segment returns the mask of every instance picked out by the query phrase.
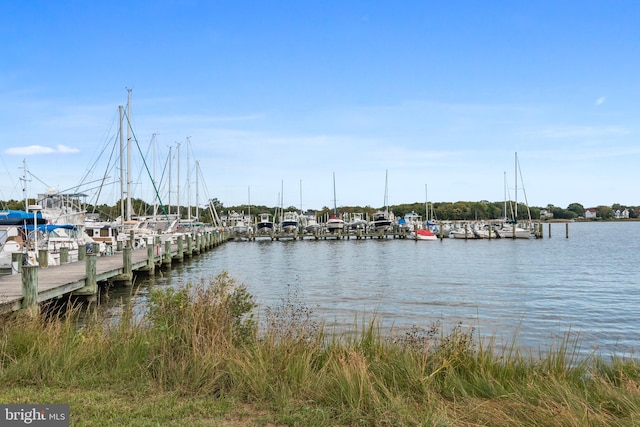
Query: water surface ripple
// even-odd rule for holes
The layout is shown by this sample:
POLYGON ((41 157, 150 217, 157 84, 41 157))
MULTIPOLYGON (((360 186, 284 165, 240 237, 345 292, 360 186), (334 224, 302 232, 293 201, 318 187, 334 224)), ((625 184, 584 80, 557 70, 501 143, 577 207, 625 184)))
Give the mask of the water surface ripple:
POLYGON ((449 239, 435 242, 393 239, 379 240, 330 240, 229 242, 166 273, 142 283, 142 303, 149 287, 181 284, 206 280, 223 271, 246 285, 261 307, 279 305, 295 287, 301 299, 328 325, 353 325, 356 319, 370 318, 375 312, 383 327, 405 328, 413 325, 428 328, 436 319, 449 326, 459 322, 476 327, 483 336, 494 336, 508 345, 516 336, 517 344, 535 351, 548 348, 550 344, 570 331, 580 336, 582 352, 595 351, 603 355, 632 353, 640 341, 638 310, 640 306, 639 222, 611 222, 607 223, 569 223, 569 238, 565 238, 565 224, 551 224, 552 238, 548 237, 548 225, 544 226, 545 238, 534 240, 499 240, 469 241, 449 239))

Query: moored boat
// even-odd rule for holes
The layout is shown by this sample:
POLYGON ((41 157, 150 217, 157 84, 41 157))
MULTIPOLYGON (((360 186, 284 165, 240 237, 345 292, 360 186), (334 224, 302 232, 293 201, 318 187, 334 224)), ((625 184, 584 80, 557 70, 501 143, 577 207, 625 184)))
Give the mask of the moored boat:
POLYGON ((298 228, 299 216, 296 212, 292 211, 284 212, 281 223, 281 229, 283 232, 290 233, 296 232, 298 228))
POLYGON ((368 223, 364 217, 363 213, 351 213, 351 219, 348 224, 349 228, 353 230, 366 230, 368 223))
POLYGON ((335 176, 334 172, 333 177, 334 206, 333 212, 329 214, 326 224, 327 231, 331 233, 338 233, 344 231, 345 227, 345 222, 338 213, 337 208, 336 195, 335 176))
POLYGON ((258 220, 255 225, 256 229, 256 233, 263 235, 272 234, 274 230, 274 224, 271 220, 271 214, 267 213, 260 213, 258 216, 258 220))
POLYGON ((438 240, 438 238, 436 234, 431 231, 427 229, 418 229, 412 232, 411 233, 411 237, 415 239, 416 240, 438 240))

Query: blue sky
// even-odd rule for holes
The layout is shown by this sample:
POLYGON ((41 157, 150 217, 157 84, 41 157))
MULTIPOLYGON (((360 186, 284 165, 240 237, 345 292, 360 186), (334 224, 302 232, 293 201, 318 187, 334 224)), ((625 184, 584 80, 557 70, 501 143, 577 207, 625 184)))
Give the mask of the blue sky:
MULTIPOLYGON (((383 206, 387 172, 388 204, 424 202, 426 185, 430 201, 502 201, 505 193, 505 171, 510 198, 515 196, 514 153, 518 154, 527 201, 532 205, 639 205, 638 172, 640 160, 640 1, 450 1, 446 2, 336 1, 317 2, 269 1, 14 1, 0 4, 0 200, 22 199, 22 162, 32 174, 26 190, 30 197, 49 188, 87 192, 92 202, 112 204, 119 196, 118 169, 109 158, 116 143, 118 106, 127 103, 127 88, 132 89, 132 120, 136 140, 157 180, 172 152, 172 204, 176 204, 180 182, 180 204, 217 197, 225 206, 245 204, 280 205, 317 209, 334 204, 333 177, 335 172, 337 205, 383 206), (109 182, 97 197, 96 181, 107 174, 109 182), (197 159, 201 173, 194 172, 197 159)), ((132 196, 152 200, 150 180, 136 147, 132 156, 132 196)), ((165 202, 169 199, 167 178, 160 189, 165 202)))

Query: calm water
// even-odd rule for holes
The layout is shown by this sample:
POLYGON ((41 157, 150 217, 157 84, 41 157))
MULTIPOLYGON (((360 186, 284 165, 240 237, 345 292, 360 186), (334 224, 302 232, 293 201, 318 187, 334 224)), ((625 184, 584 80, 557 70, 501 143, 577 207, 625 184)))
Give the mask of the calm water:
POLYGON ((610 223, 570 223, 569 238, 565 238, 565 224, 552 224, 552 238, 548 237, 548 225, 544 227, 545 238, 536 240, 497 240, 469 241, 449 239, 435 242, 404 240, 358 240, 229 242, 172 270, 163 276, 142 283, 140 304, 144 304, 144 294, 153 286, 174 286, 207 279, 222 271, 228 271, 232 277, 246 285, 261 307, 278 306, 292 291, 328 325, 351 325, 375 314, 384 327, 405 328, 413 325, 426 328, 439 319, 446 329, 458 322, 476 327, 482 336, 495 336, 499 341, 509 345, 515 336, 518 345, 535 350, 544 349, 570 331, 580 336, 582 352, 596 351, 604 355, 632 353, 640 344, 640 322, 637 317, 640 304, 640 222, 610 223))

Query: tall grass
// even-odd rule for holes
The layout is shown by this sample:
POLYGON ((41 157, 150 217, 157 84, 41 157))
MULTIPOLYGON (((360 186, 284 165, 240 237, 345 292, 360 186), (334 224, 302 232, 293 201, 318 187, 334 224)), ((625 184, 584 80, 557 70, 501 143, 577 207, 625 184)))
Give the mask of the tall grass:
MULTIPOLYGON (((88 313, 73 305, 64 315, 55 317, 16 315, 3 321, 0 330, 0 387, 6 392, 12 388, 92 390, 103 390, 106 396, 126 394, 144 409, 151 395, 170 394, 223 405, 228 417, 239 416, 236 408, 254 407, 255 415, 276 424, 335 425, 493 425, 497 426, 538 425, 640 425, 640 367, 635 359, 612 357, 609 361, 600 356, 578 357, 579 341, 569 334, 550 346, 549 350, 534 356, 512 346, 499 349, 491 339, 480 340, 473 329, 457 325, 446 331, 439 322, 388 335, 381 332, 376 317, 356 324, 344 334, 327 333, 312 311, 295 293, 288 295, 280 305, 268 308, 262 323, 254 319, 255 303, 245 287, 237 284, 225 273, 205 283, 151 292, 147 313, 134 315, 133 304, 124 307, 118 323, 111 322, 99 305, 88 313), (82 327, 77 325, 82 314, 82 327)), ((178 414, 159 412, 156 422, 170 424, 178 414)), ((93 411, 77 410, 79 422, 91 423, 93 411)), ((131 409, 129 422, 133 422, 140 409, 131 409)))

